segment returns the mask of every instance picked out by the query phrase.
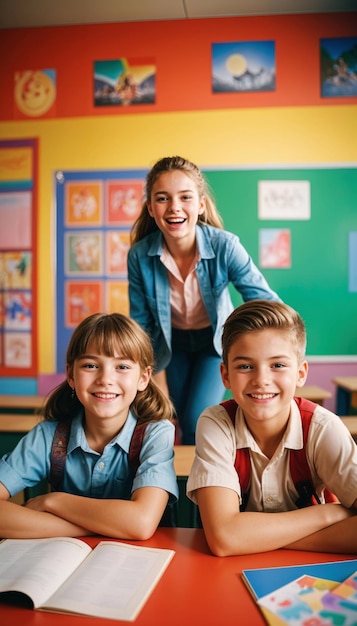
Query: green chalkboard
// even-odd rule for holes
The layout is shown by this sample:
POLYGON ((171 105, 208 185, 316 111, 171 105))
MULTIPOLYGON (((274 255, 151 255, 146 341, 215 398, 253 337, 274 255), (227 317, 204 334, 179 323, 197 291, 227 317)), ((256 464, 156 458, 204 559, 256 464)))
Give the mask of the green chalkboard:
MULTIPOLYGON (((273 289, 277 291, 282 299, 299 311, 305 321, 308 337, 307 355, 312 356, 357 355, 357 291, 349 291, 349 258, 356 258, 349 249, 350 232, 357 232, 357 167, 352 167, 319 168, 203 170, 212 189, 226 229, 237 234, 273 289), (258 181, 310 181, 311 219, 258 219, 258 181), (290 231, 291 249, 291 264, 289 268, 261 268, 259 264, 259 234, 261 229, 285 229, 290 231)), ((232 289, 233 302, 237 307, 241 302, 240 296, 232 289)))

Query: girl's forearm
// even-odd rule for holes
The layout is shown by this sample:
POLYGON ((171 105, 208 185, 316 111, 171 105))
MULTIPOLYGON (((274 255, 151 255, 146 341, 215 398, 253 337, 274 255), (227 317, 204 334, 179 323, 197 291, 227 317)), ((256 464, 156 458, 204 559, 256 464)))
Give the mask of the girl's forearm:
POLYGON ((97 499, 74 495, 61 492, 53 493, 44 496, 43 506, 45 510, 56 515, 64 515, 68 521, 79 526, 84 525, 93 533, 115 538, 128 539, 146 539, 152 536, 158 526, 168 498, 166 492, 157 488, 144 488, 136 491, 131 500, 97 499))
POLYGON ((38 538, 58 536, 79 536, 89 534, 85 529, 69 522, 49 513, 32 510, 9 501, 0 501, 0 538, 38 538))

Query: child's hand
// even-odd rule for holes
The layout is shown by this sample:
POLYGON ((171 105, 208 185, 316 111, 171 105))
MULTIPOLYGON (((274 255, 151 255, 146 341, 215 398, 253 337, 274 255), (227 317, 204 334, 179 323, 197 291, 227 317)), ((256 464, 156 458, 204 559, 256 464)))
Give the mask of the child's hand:
POLYGON ((46 512, 48 511, 48 507, 46 507, 46 501, 48 504, 48 499, 54 494, 43 494, 45 495, 40 495, 28 500, 24 505, 24 506, 33 510, 34 510, 42 512, 46 512))

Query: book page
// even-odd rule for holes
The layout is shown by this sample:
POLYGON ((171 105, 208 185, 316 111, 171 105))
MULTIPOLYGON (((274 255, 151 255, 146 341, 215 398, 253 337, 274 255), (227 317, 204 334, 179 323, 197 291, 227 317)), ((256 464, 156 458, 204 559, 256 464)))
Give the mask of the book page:
POLYGON ((133 620, 136 616, 171 560, 174 554, 173 550, 150 548, 110 541, 102 541, 95 548, 85 562, 51 598, 40 608, 44 610, 69 612, 119 620, 133 620))
POLYGON ((91 552, 91 548, 84 542, 73 538, 59 537, 46 539, 6 539, 0 543, 0 592, 20 592, 27 595, 32 601, 35 608, 37 608, 50 597, 87 556, 91 552))

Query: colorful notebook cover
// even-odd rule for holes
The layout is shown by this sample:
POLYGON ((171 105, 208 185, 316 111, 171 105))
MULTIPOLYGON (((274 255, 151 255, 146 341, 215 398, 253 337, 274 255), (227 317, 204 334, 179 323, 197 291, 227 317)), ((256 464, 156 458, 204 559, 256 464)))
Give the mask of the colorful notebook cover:
POLYGON ((270 593, 305 574, 342 583, 357 570, 357 559, 336 561, 303 565, 276 567, 253 569, 247 569, 242 571, 242 577, 245 583, 252 594, 255 600, 270 593))
POLYGON ((281 624, 288 626, 357 626, 357 604, 353 604, 335 595, 336 589, 346 584, 314 577, 309 575, 304 575, 296 580, 259 599, 258 604, 266 620, 270 626, 277 626, 281 624))
POLYGON ((335 595, 336 590, 340 590, 342 595, 355 599, 357 594, 356 589, 357 585, 356 576, 357 560, 351 560, 295 566, 290 566, 249 570, 243 570, 242 577, 249 590, 258 604, 269 626, 280 626, 288 624, 292 626, 300 626, 304 623, 325 626, 336 623, 336 617, 342 617, 342 621, 337 622, 342 626, 357 626, 357 604, 353 607, 346 605, 346 599, 335 595), (351 585, 345 587, 349 580, 351 585))

